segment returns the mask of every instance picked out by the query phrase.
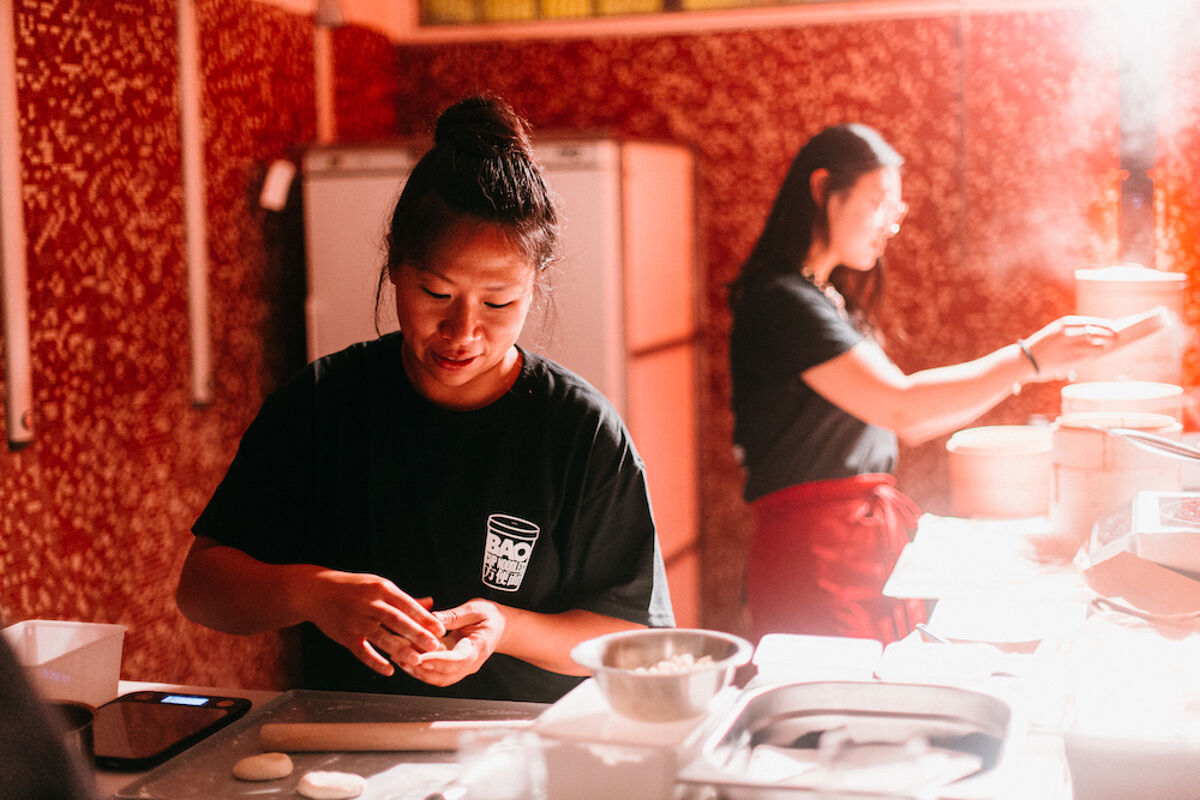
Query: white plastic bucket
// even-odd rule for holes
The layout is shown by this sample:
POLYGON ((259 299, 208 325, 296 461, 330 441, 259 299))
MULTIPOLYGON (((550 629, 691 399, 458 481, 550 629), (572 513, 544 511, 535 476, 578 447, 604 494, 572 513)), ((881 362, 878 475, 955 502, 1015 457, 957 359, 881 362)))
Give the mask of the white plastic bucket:
POLYGON ((1095 522, 1127 502, 1139 491, 1179 491, 1181 486, 1181 461, 1163 454, 1146 451, 1127 441, 1097 428, 1128 428, 1174 439, 1181 438, 1182 425, 1170 416, 1157 414, 1085 412, 1061 416, 1055 423, 1053 437, 1053 459, 1049 514, 1051 525, 1056 532, 1072 536, 1082 543, 1088 537, 1095 522))
POLYGON ((113 624, 34 619, 16 623, 3 629, 4 637, 40 694, 47 699, 75 701, 97 706, 117 697, 124 637, 126 626, 113 624))
POLYGON ((1046 515, 1048 507, 1053 443, 1051 429, 1047 427, 1025 426, 985 426, 961 430, 952 435, 947 443, 952 509, 955 516, 968 517, 1012 518, 1046 515))

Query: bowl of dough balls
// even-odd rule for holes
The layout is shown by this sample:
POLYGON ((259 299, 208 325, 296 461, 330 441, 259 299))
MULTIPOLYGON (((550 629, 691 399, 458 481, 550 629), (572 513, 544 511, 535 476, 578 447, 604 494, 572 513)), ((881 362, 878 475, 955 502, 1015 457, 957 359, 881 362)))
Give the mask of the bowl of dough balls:
POLYGON ((736 669, 749 661, 753 650, 751 643, 737 636, 712 630, 679 628, 653 628, 614 633, 587 640, 575 646, 571 652, 573 660, 590 671, 599 689, 613 710, 624 717, 647 722, 670 722, 692 718, 707 711, 718 694, 731 683, 736 669))

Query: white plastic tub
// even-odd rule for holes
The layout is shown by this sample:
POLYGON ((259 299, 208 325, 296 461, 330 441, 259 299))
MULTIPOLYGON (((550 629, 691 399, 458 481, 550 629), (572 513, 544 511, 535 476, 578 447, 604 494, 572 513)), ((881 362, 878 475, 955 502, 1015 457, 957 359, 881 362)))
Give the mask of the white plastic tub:
POLYGON ((1076 308, 1077 314, 1114 320, 1148 311, 1160 306, 1165 309, 1172 324, 1112 352, 1078 366, 1075 371, 1081 381, 1103 381, 1123 378, 1181 384, 1184 330, 1179 321, 1183 319, 1187 274, 1146 268, 1136 264, 1125 264, 1099 269, 1082 269, 1075 272, 1076 308))
POLYGON ((1055 425, 1051 491, 1049 514, 1051 525, 1056 532, 1069 535, 1084 543, 1098 520, 1129 501, 1140 491, 1179 491, 1181 487, 1181 460, 1145 450, 1096 428, 1128 428, 1174 439, 1181 437, 1181 424, 1172 417, 1155 414, 1113 414, 1089 412, 1061 416, 1055 425))
POLYGON ((46 699, 70 700, 98 706, 117 697, 125 625, 47 620, 27 620, 4 628, 3 633, 7 643, 27 672, 39 693, 46 699))
POLYGON ((1161 306, 1176 315, 1182 315, 1184 293, 1187 286, 1187 274, 1149 268, 1133 263, 1100 268, 1075 270, 1076 313, 1114 319, 1161 306))
POLYGON ((951 437, 947 444, 952 510, 957 517, 1015 518, 1046 515, 1048 509, 1053 442, 1051 428, 1034 426, 986 426, 960 430, 951 437))

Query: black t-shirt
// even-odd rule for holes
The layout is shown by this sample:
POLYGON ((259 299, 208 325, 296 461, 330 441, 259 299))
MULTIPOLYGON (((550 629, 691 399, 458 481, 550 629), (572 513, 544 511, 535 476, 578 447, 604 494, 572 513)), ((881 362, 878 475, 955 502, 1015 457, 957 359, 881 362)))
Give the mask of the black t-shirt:
POLYGON ((733 412, 735 417, 734 441, 740 449, 746 474, 744 497, 749 502, 778 489, 815 480, 842 478, 865 473, 889 473, 894 468, 898 445, 893 432, 864 422, 828 402, 805 383, 801 373, 849 350, 865 338, 809 280, 794 272, 761 275, 749 281, 734 314, 730 343, 733 412))
MULTIPOLYGON (((465 413, 433 405, 412 387, 401 364, 401 334, 392 334, 320 359, 268 399, 241 441, 234 461, 193 529, 269 563, 313 563, 335 569, 382 575, 414 597, 433 596, 435 609, 449 608, 476 597, 547 614, 580 608, 652 626, 671 626, 673 619, 641 461, 618 415, 596 389, 560 366, 525 351, 519 379, 505 396, 485 408, 465 413)), ((401 673, 383 678, 306 622, 302 635, 304 678, 308 688, 552 702, 580 681, 498 653, 477 673, 443 690, 401 673)))

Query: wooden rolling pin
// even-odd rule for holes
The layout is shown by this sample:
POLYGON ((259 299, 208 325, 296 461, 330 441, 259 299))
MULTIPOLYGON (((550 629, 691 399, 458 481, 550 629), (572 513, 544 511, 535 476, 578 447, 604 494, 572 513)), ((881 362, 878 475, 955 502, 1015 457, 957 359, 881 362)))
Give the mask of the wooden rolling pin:
POLYGON ((513 719, 509 720, 443 720, 428 722, 293 723, 266 723, 261 726, 260 739, 264 751, 300 752, 305 751, 424 751, 452 750, 457 748, 459 737, 465 733, 501 729, 526 729, 533 724, 532 720, 513 719))

